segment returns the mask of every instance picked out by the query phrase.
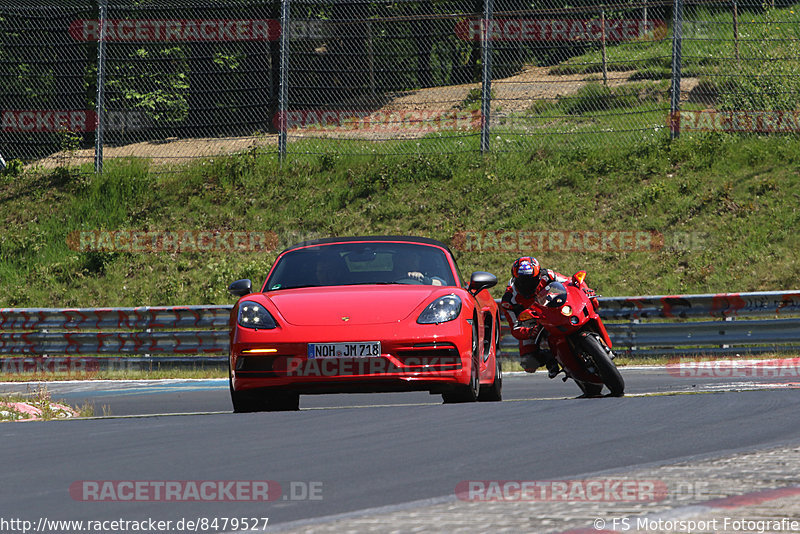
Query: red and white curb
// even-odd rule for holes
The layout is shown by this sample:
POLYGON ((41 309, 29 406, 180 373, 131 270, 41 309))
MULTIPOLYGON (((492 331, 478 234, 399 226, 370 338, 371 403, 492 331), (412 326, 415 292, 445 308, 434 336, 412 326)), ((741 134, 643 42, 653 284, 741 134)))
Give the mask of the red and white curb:
MULTIPOLYGON (((40 420, 43 414, 42 409, 29 403, 21 402, 0 402, 0 420, 6 420, 20 422, 40 420)), ((49 406, 54 419, 65 419, 77 417, 78 413, 73 409, 68 406, 51 402, 49 406)))

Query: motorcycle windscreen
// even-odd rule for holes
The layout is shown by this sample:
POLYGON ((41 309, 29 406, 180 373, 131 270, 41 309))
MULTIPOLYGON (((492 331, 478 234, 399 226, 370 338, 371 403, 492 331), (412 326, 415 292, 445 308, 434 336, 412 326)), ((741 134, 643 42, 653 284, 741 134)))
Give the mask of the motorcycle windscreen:
POLYGON ((537 302, 540 306, 547 307, 559 307, 566 303, 567 297, 567 291, 563 284, 559 282, 552 282, 543 288, 536 297, 537 302))

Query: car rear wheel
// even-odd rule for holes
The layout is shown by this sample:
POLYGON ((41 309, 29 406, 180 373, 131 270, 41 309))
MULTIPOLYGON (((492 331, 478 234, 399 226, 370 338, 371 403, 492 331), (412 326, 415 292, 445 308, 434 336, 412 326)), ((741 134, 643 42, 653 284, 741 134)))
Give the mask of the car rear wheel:
POLYGON ((477 318, 474 318, 472 328, 472 353, 470 374, 470 378, 468 384, 456 387, 453 391, 442 393, 444 403, 455 403, 474 402, 478 399, 480 391, 480 380, 479 376, 480 356, 480 350, 478 334, 477 318))

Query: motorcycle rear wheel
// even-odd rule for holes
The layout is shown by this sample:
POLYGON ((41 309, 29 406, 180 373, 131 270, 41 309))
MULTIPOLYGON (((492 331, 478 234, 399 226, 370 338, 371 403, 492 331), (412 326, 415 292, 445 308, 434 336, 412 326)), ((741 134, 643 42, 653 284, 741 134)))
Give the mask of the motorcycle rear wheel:
POLYGON ((598 373, 606 386, 610 391, 610 395, 616 397, 623 396, 625 386, 624 381, 619 371, 609 356, 608 350, 598 337, 592 334, 585 334, 582 340, 583 349, 590 355, 595 364, 598 373))

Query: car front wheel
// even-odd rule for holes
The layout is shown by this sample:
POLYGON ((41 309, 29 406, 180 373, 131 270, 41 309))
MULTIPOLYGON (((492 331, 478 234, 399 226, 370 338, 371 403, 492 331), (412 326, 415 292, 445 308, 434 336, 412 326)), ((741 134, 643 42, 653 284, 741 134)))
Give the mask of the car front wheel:
POLYGON ((480 379, 479 375, 480 357, 480 348, 478 334, 477 318, 474 318, 472 328, 472 354, 470 370, 470 378, 468 384, 456 387, 454 390, 442 394, 443 400, 445 404, 455 403, 474 402, 478 399, 480 392, 480 379))

